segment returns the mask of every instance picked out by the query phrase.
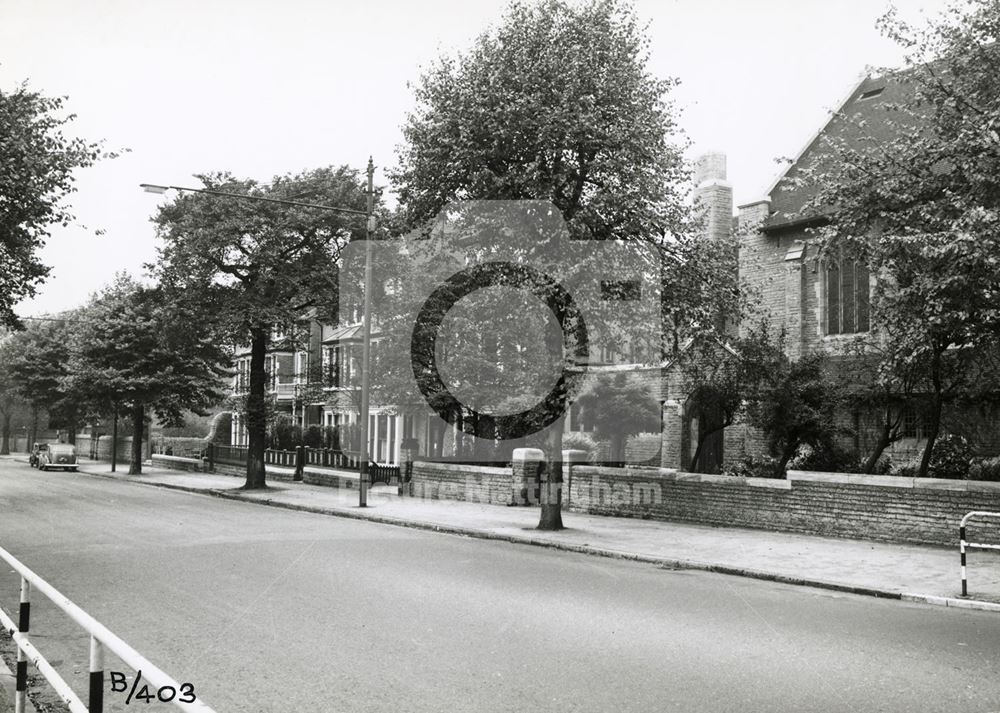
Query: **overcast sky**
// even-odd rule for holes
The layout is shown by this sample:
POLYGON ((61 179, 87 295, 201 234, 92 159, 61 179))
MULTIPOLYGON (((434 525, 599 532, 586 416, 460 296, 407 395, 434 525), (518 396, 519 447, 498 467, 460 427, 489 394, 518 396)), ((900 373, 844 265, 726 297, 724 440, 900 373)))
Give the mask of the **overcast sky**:
MULTIPOLYGON (((56 231, 42 255, 54 271, 36 298, 19 306, 23 316, 75 307, 122 270, 138 275, 155 254, 155 238, 149 219, 161 198, 139 190, 139 182, 198 185, 192 174, 220 170, 263 180, 282 173, 344 162, 362 169, 370 153, 380 168, 394 163, 401 123, 412 104, 411 83, 437 54, 466 48, 475 36, 499 18, 506 3, 499 0, 352 1, 330 0, 171 0, 157 3, 122 0, 0 0, 0 86, 8 90, 23 80, 47 94, 69 95, 76 135, 105 140, 108 148, 130 147, 131 153, 80 172, 77 192, 71 199, 79 224, 56 231)), ((653 73, 682 79, 674 97, 683 111, 680 123, 694 143, 693 155, 706 150, 726 151, 737 204, 760 198, 780 168, 775 158, 795 155, 869 66, 900 64, 899 49, 878 34, 874 21, 886 9, 880 0, 637 0, 637 13, 650 22, 653 73)), ((898 0, 904 18, 938 12, 943 0, 898 0)))

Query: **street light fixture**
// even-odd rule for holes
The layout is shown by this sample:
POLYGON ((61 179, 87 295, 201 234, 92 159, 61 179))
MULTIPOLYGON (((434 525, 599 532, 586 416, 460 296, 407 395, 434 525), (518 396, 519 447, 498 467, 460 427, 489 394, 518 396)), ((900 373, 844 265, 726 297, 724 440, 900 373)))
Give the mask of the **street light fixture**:
POLYGON ((207 189, 143 183, 139 186, 146 192, 163 195, 170 190, 209 194, 229 198, 282 204, 365 216, 366 241, 364 291, 362 359, 361 434, 359 473, 359 507, 367 507, 367 484, 369 464, 369 405, 371 334, 372 250, 372 238, 375 230, 373 181, 374 169, 373 159, 369 157, 367 168, 367 205, 364 211, 355 209, 259 196, 247 195, 207 189))

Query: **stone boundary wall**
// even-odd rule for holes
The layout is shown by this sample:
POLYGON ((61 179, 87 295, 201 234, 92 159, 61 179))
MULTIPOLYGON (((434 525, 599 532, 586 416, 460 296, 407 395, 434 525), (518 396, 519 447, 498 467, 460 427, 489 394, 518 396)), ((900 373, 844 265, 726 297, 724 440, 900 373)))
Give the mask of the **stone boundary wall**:
POLYGON ((514 502, 512 469, 507 468, 427 462, 417 460, 413 464, 409 493, 413 497, 437 500, 453 500, 500 505, 510 505, 514 502))
MULTIPOLYGON (((957 548, 959 520, 974 509, 1000 513, 1000 483, 791 471, 785 480, 685 473, 663 468, 608 468, 564 463, 563 505, 571 511, 602 515, 752 528, 893 542, 942 545, 957 548)), ((409 491, 412 497, 503 505, 521 504, 515 491, 513 469, 415 461, 409 491)), ((1000 522, 973 519, 969 527, 969 540, 1000 544, 1000 522)), ((303 481, 307 483, 345 488, 356 487, 356 479, 306 468, 303 481)), ((204 465, 195 459, 153 455, 153 466, 199 471, 204 465)), ((245 471, 239 466, 217 464, 215 472, 242 477, 245 471)), ((292 480, 291 469, 268 470, 268 480, 292 480)))
MULTIPOLYGON (((617 469, 574 465, 568 485, 567 509, 595 514, 682 521, 884 541, 957 546, 959 520, 973 509, 1000 512, 1000 483, 789 471, 787 480, 762 479, 717 475, 683 473, 668 469, 617 469)), ((1000 526, 980 520, 970 525, 970 536, 981 541, 1000 543, 1000 526)))
MULTIPOLYGON (((113 440, 112 436, 108 435, 101 435, 98 440, 98 448, 97 452, 98 460, 111 460, 113 440)), ((127 460, 131 457, 131 452, 132 436, 120 436, 118 440, 118 461, 127 460)), ((90 444, 90 437, 83 439, 78 439, 77 451, 79 455, 85 457, 89 454, 90 444)), ((145 440, 143 443, 143 453, 146 453, 148 444, 145 440)))
POLYGON ((184 457, 153 454, 151 460, 153 467, 165 468, 190 472, 203 472, 205 469, 204 464, 199 459, 184 457))

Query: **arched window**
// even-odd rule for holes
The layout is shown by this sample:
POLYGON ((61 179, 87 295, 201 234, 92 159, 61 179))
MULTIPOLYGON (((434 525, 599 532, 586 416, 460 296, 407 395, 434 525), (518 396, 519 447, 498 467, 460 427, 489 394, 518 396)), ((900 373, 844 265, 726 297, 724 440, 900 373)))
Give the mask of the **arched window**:
POLYGON ((869 271, 864 263, 845 259, 835 262, 831 261, 827 264, 825 273, 826 301, 826 334, 848 334, 866 332, 870 330, 870 292, 869 271))

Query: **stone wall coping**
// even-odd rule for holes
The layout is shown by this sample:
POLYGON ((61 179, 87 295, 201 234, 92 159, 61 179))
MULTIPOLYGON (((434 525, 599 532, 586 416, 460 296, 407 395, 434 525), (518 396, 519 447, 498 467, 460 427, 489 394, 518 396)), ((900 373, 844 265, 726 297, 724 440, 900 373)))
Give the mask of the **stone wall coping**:
POLYGON ((868 485, 888 487, 907 488, 913 488, 915 478, 886 475, 852 474, 848 474, 848 483, 858 485, 868 485))
POLYGON ((792 486, 792 482, 786 479, 764 478, 746 478, 746 485, 750 487, 755 487, 785 490, 791 490, 792 486))
POLYGON ((568 449, 562 451, 563 462, 568 464, 587 463, 589 456, 588 451, 568 449))
POLYGON ((645 477, 669 479, 675 479, 675 476, 685 475, 672 468, 638 468, 634 467, 620 468, 592 465, 572 464, 573 473, 579 475, 603 475, 615 477, 645 477))
POLYGON ((512 459, 514 461, 539 461, 544 459, 544 454, 541 449, 533 448, 516 448, 513 450, 512 459))
POLYGON ((183 463, 199 465, 202 465, 202 460, 197 458, 193 458, 160 454, 152 454, 152 460, 154 463, 158 460, 168 462, 183 463))
POLYGON ((787 475, 788 481, 800 481, 838 483, 933 490, 996 492, 1000 490, 1000 482, 929 478, 916 478, 885 475, 874 475, 788 470, 787 475))
POLYGON ((849 482, 848 480, 849 474, 843 473, 789 470, 786 472, 786 479, 790 481, 795 481, 797 480, 815 482, 842 483, 845 484, 849 482))
POLYGON ((414 467, 429 468, 436 470, 452 472, 475 473, 486 475, 510 475, 510 469, 503 467, 460 464, 433 462, 435 461, 424 461, 419 459, 414 462, 414 467))

